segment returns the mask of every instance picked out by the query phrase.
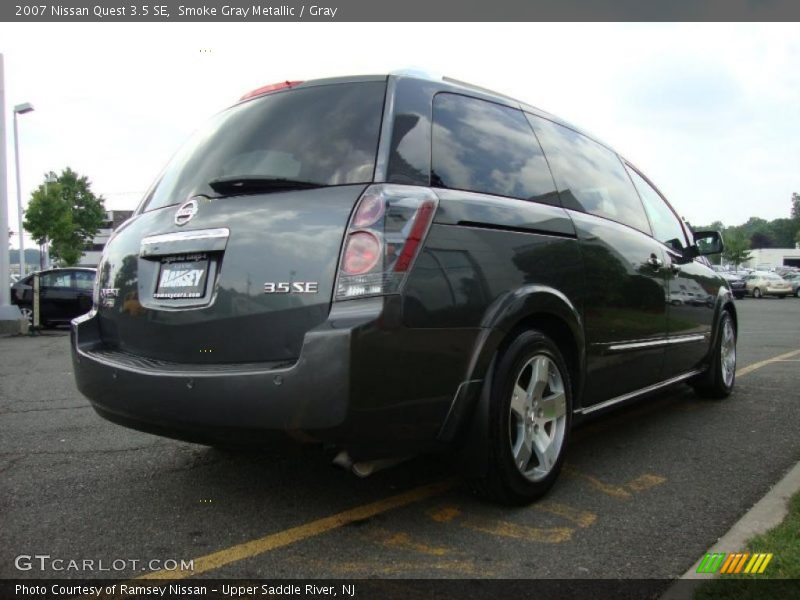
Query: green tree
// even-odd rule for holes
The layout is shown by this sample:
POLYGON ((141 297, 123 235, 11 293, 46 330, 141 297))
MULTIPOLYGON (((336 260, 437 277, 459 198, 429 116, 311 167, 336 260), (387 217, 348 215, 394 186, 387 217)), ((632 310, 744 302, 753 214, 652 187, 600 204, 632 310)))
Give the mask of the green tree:
POLYGON ((751 255, 749 250, 750 243, 747 237, 742 231, 731 229, 723 236, 724 240, 724 246, 723 257, 727 263, 731 264, 737 269, 743 263, 750 259, 751 255))
POLYGON ((794 219, 780 218, 769 222, 771 237, 774 242, 775 247, 786 248, 793 247, 795 235, 800 226, 800 219, 796 220, 794 219))
POLYGON ((800 222, 800 194, 795 192, 792 195, 791 218, 800 222))
POLYGON ((77 264, 83 252, 105 220, 104 198, 95 196, 91 189, 91 184, 86 176, 80 176, 67 166, 54 183, 43 183, 33 193, 25 214, 24 227, 39 244, 51 243, 51 255, 65 266, 77 264))

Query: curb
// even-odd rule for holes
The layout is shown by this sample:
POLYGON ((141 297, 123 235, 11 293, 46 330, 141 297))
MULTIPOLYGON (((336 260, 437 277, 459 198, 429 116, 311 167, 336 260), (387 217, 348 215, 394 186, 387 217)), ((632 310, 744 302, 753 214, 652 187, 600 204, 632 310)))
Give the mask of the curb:
MULTIPOLYGON (((735 523, 730 530, 717 541, 707 552, 711 553, 722 552, 739 552, 743 550, 748 540, 757 535, 764 533, 780 524, 788 513, 788 502, 791 496, 800 491, 800 461, 786 473, 783 478, 768 491, 764 497, 760 500, 735 523)), ((687 592, 691 592, 704 581, 715 578, 717 574, 706 574, 696 573, 703 556, 701 557, 661 596, 661 600, 674 600, 687 597, 687 592), (688 586, 686 580, 693 582, 688 586)))

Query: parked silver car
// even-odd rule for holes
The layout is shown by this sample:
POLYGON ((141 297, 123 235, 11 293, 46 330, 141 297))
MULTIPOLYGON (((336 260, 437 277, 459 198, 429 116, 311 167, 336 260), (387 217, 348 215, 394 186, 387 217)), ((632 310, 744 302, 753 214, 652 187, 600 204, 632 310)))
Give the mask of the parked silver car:
POLYGON ((746 293, 758 299, 768 295, 784 298, 793 293, 791 284, 775 273, 769 272, 757 272, 749 275, 745 278, 746 288, 746 293))

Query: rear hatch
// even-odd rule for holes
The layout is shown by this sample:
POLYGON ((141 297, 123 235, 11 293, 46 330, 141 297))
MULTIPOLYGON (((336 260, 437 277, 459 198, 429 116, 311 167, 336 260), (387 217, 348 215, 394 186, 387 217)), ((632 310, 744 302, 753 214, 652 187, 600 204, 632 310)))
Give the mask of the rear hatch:
POLYGON ((175 156, 148 194, 139 213, 113 236, 105 251, 98 277, 101 340, 113 349, 150 359, 181 363, 253 363, 294 361, 300 354, 305 333, 324 321, 329 313, 341 247, 352 209, 374 174, 386 80, 366 80, 296 87, 249 100, 220 113, 175 156))

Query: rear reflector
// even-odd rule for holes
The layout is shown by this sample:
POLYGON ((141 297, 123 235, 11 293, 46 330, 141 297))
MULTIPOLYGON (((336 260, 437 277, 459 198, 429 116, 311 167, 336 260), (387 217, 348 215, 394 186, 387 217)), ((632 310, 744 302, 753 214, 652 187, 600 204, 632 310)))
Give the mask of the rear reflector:
POLYGON ((260 87, 245 94, 239 99, 241 101, 258 96, 279 90, 292 88, 304 82, 301 81, 287 81, 289 80, 281 82, 267 85, 260 87))
POLYGON ((377 184, 369 187, 362 195, 349 225, 339 270, 335 295, 336 300, 395 293, 399 292, 405 279, 422 247, 438 205, 438 199, 431 189, 422 187, 386 184, 377 184))
POLYGON ((419 247, 427 231, 436 207, 435 203, 430 201, 424 201, 418 208, 411 230, 393 270, 396 272, 403 272, 407 271, 411 263, 416 256, 419 247))

